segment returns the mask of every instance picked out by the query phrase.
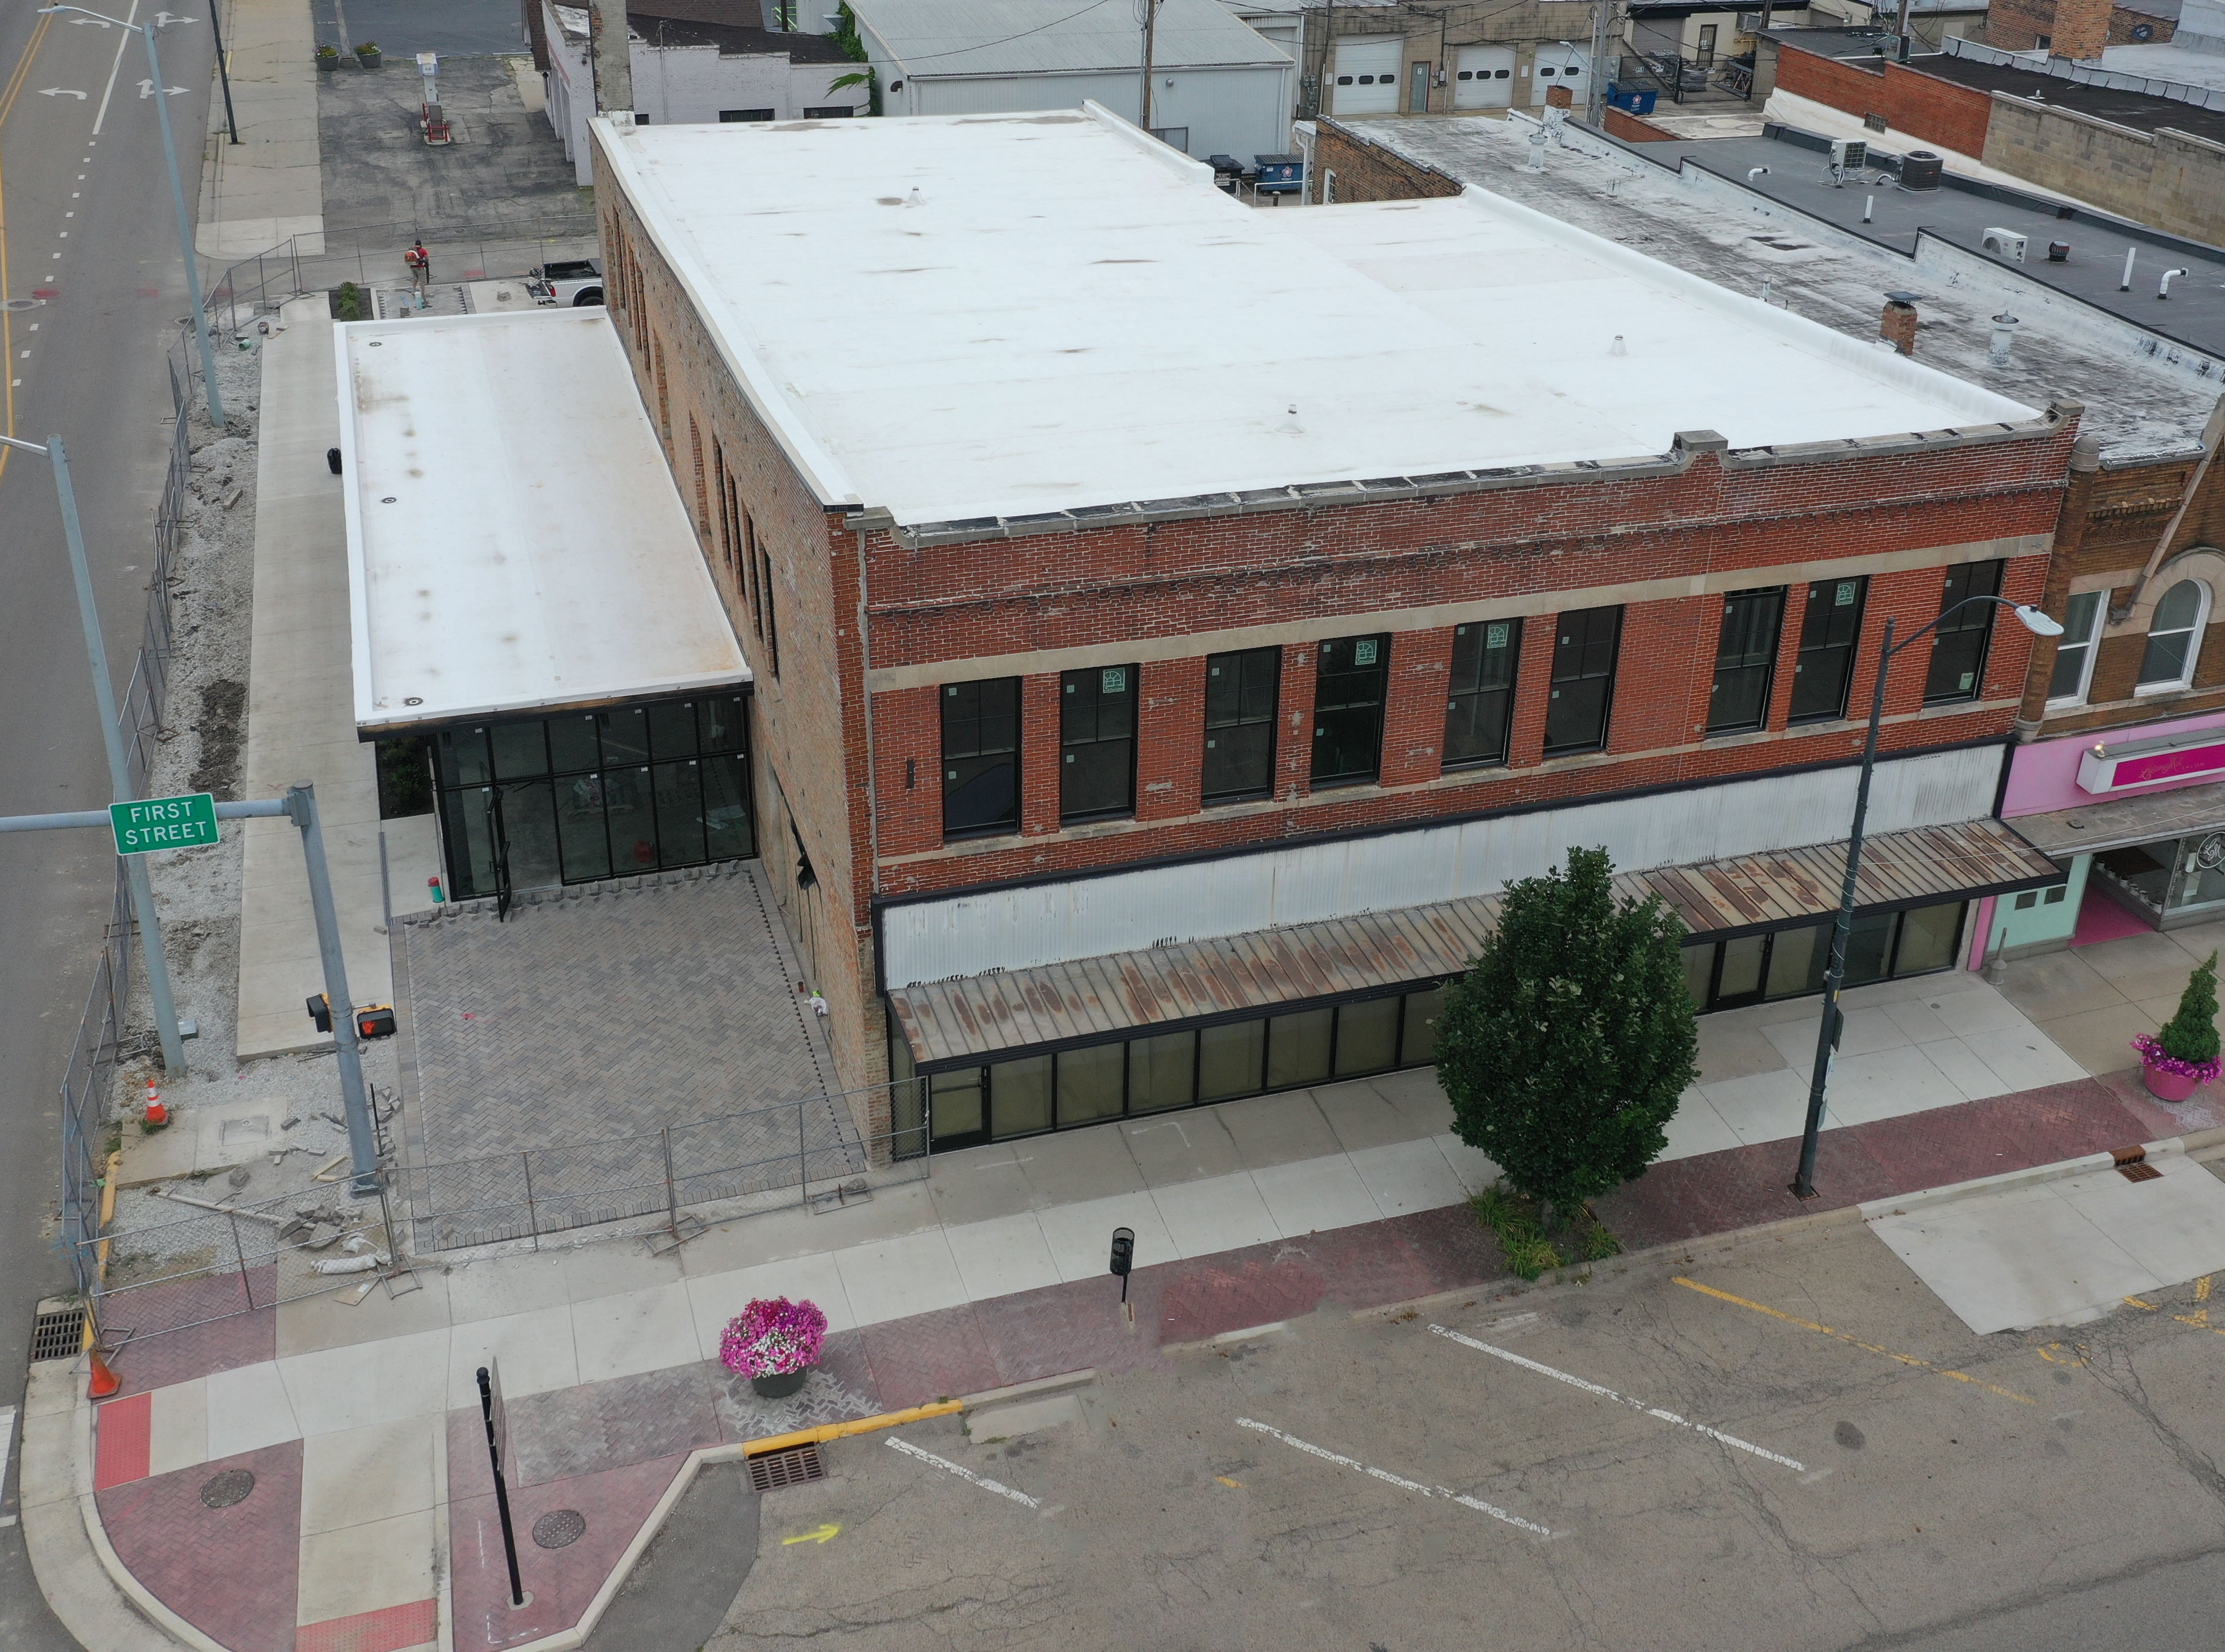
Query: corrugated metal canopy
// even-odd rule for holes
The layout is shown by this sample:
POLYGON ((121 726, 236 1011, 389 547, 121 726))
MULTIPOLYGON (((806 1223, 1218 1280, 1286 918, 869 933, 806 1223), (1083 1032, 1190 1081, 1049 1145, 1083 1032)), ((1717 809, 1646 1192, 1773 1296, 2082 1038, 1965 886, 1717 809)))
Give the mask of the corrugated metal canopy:
MULTIPOLYGON (((1074 0, 855 0, 853 9, 862 23, 886 46, 908 79, 1140 69, 1143 35, 1132 0, 1102 0, 1077 10, 1074 0)), ((1153 41, 1155 72, 1210 66, 1288 63, 1288 55, 1213 0, 1160 0, 1153 41)))
MULTIPOLYGON (((1136 1029, 1204 1020, 1450 977, 1463 972, 1495 920, 1498 896, 1483 896, 1029 969, 905 986, 889 995, 916 1061, 924 1066, 979 1059, 1019 1048, 1087 1041, 1136 1029)), ((1616 880, 1618 893, 1639 898, 1658 894, 1696 934, 1734 934, 1835 911, 1846 865, 1843 842, 1626 875, 1616 880)), ((1883 835, 1866 841, 1857 892, 1858 908, 1892 908, 2038 886, 2060 878, 2056 866, 1994 820, 1883 835)))
POLYGON ((2017 833, 2045 854, 2063 858, 2225 828, 2225 782, 2154 794, 2107 798, 2082 807, 2013 819, 2009 824, 2017 833))

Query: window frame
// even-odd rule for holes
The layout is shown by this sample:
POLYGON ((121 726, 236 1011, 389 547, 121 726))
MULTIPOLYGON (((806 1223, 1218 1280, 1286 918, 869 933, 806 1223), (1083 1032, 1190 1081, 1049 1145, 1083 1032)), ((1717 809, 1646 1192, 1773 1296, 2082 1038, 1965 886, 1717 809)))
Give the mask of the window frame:
POLYGON ((1389 695, 1391 636, 1387 632, 1322 640, 1315 647, 1315 681, 1313 709, 1314 733, 1309 763, 1309 784, 1311 790, 1328 790, 1379 784, 1389 695), (1323 720, 1324 712, 1350 712, 1372 705, 1373 712, 1372 761, 1365 770, 1344 769, 1324 775, 1321 771, 1322 742, 1327 731, 1323 720), (1323 705, 1322 682, 1328 674, 1331 649, 1349 649, 1352 664, 1335 672, 1338 677, 1356 677, 1362 671, 1372 672, 1377 695, 1372 702, 1347 699, 1323 705), (1378 655, 1371 666, 1360 663, 1360 652, 1372 643, 1378 655))
POLYGON ((1202 744, 1201 750, 1201 807, 1213 807, 1272 797, 1275 782, 1281 669, 1283 649, 1277 645, 1207 655, 1202 744), (1217 792, 1206 789, 1210 759, 1204 753, 1214 750, 1215 731, 1263 727, 1267 733, 1263 781, 1258 787, 1217 792), (1246 715, 1244 669, 1247 662, 1266 656, 1270 666, 1265 712, 1263 716, 1246 715), (1214 678, 1216 668, 1232 668, 1238 674, 1233 690, 1239 702, 1233 719, 1215 722, 1214 710, 1214 678))
POLYGON ((1017 834, 1021 829, 1023 776, 1021 766, 1024 741, 1024 695, 1022 678, 1010 676, 942 684, 937 696, 939 714, 939 772, 942 775, 941 814, 943 838, 946 842, 1017 834), (951 824, 951 801, 954 790, 961 791, 989 769, 987 766, 957 782, 951 770, 954 761, 978 762, 986 757, 1007 757, 1012 777, 1010 818, 955 826, 951 824), (985 717, 980 703, 982 691, 993 687, 1010 690, 1011 745, 989 747, 979 743, 979 731, 985 717), (951 744, 952 701, 963 699, 965 690, 973 690, 971 715, 977 737, 973 749, 954 753, 951 744))
POLYGON ((1061 673, 1059 684, 1060 822, 1061 826, 1133 817, 1136 805, 1138 749, 1140 732, 1140 668, 1136 662, 1115 666, 1087 668, 1061 673), (1068 807, 1068 772, 1079 773, 1082 766, 1075 761, 1080 752, 1125 745, 1125 794, 1120 803, 1087 808, 1068 807), (1116 698, 1125 700, 1128 727, 1125 735, 1101 732, 1106 700, 1116 698), (1087 688, 1096 732, 1079 739, 1069 731, 1069 709, 1078 711, 1087 688), (1124 687, 1116 693, 1105 689, 1106 678, 1114 671, 1122 674, 1124 687))
MULTIPOLYGON (((1773 697, 1775 671, 1781 647, 1787 586, 1751 588, 1725 593, 1704 734, 1714 737, 1764 731, 1768 727, 1773 697), (1724 688, 1727 668, 1741 680, 1759 671, 1759 687, 1754 715, 1739 722, 1718 722, 1716 703, 1724 688), (1725 649, 1730 642, 1734 618, 1747 618, 1747 639, 1764 638, 1766 645, 1756 662, 1725 667, 1725 649)), ((1755 656, 1743 653, 1739 659, 1751 661, 1755 656)))
POLYGON ((1448 672, 1447 711, 1441 768, 1449 772, 1506 765, 1510 763, 1512 717, 1518 685, 1524 623, 1518 616, 1473 621, 1455 627, 1448 672), (1487 695, 1499 696, 1498 750, 1494 755, 1455 756, 1453 753, 1455 721, 1466 710, 1470 728, 1474 723, 1474 706, 1487 695), (1505 683, 1487 687, 1482 681, 1482 666, 1494 652, 1506 655, 1505 683), (1474 634, 1472 681, 1463 682, 1461 675, 1461 643, 1474 634), (1506 640, 1496 649, 1489 643, 1492 627, 1507 627, 1506 640))
POLYGON ((2057 641, 2054 660, 2051 663, 2050 693, 2044 705, 2050 709, 2083 706, 2089 698, 2101 635, 2106 618, 2108 590, 2071 593, 2066 598, 2062 621, 2065 630, 2057 641), (2066 649, 2078 652, 2082 657, 2076 688, 2072 693, 2059 695, 2053 693, 2055 670, 2062 661, 2066 649), (2079 604, 2090 600, 2092 604, 2085 637, 2077 637, 2070 623, 2079 604))
POLYGON ((1786 726, 1792 727, 1846 719, 1854 681, 1859 668, 1867 617, 1868 575, 1810 582, 1807 612, 1803 614, 1800 636, 1796 644, 1795 680, 1786 726), (1803 687, 1802 674, 1809 667, 1814 655, 1818 658, 1831 654, 1843 658, 1844 668, 1833 710, 1800 712, 1797 708, 1803 687), (1837 607, 1836 588, 1848 583, 1857 586, 1854 601, 1853 634, 1843 645, 1827 642, 1810 643, 1810 630, 1818 611, 1816 605, 1818 593, 1829 592, 1833 599, 1822 607, 1826 628, 1837 607))
POLYGON ((2151 612, 2151 624, 2144 642, 2143 657, 2138 670, 2145 675, 2148 653, 2158 635, 2153 626, 2154 612, 2159 612, 2163 603, 2183 585, 2195 585, 2197 594, 2194 619, 2188 627, 2161 633, 2165 636, 2186 636, 2188 642, 2181 674, 2176 678, 2149 682, 2136 675, 2133 695, 2138 697, 2181 692, 2191 687, 2198 668, 2202 641, 2211 616, 2213 596, 2208 582, 2189 576, 2172 581, 2151 612))
POLYGON ((1999 608, 1998 602, 1971 602, 1975 597, 1999 598, 2006 564, 2001 559, 1990 559, 1949 566, 1943 571, 1940 615, 1966 601, 1971 604, 1950 625, 1935 622, 1926 666, 1923 704, 1925 707, 1975 702, 1982 699, 1999 608), (1949 638, 1961 638, 1976 634, 1969 687, 1939 692, 1932 686, 1942 660, 1941 648, 1949 638), (1990 586, 1983 590, 1975 589, 1975 571, 1990 570, 1990 586))
MULTIPOLYGON (((1620 643, 1625 613, 1624 604, 1564 612, 1555 616, 1554 652, 1548 668, 1549 697, 1546 710, 1546 737, 1542 754, 1546 759, 1607 750, 1611 738, 1615 684, 1619 670, 1620 643), (1562 684, 1598 681, 1605 683, 1595 737, 1581 744, 1565 742, 1556 746, 1551 740, 1552 701, 1559 698, 1562 684), (1563 674, 1563 653, 1572 646, 1561 630, 1571 621, 1581 617, 1588 626, 1595 615, 1613 614, 1613 632, 1607 645, 1607 664, 1603 673, 1581 671, 1563 674)), ((1594 646, 1595 639, 1588 636, 1573 647, 1579 653, 1594 646)))

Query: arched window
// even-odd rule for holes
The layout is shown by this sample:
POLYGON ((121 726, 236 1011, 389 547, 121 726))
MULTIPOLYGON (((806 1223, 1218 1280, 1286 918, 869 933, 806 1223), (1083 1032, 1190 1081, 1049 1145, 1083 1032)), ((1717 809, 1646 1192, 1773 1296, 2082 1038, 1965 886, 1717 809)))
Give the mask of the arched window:
POLYGON ((2146 692, 2184 687, 2190 681, 2209 604, 2208 588, 2199 580, 2184 579, 2169 587, 2155 606, 2136 688, 2146 692))

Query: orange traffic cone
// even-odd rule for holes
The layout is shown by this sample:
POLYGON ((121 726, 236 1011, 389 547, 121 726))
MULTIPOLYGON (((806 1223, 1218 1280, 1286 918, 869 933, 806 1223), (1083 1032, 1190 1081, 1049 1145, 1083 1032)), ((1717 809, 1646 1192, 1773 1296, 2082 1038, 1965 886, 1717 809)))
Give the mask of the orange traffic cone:
POLYGON ((154 1082, 151 1079, 147 1082, 147 1097, 144 1111, 144 1123, 149 1129, 164 1127, 169 1122, 166 1107, 160 1098, 154 1082))
POLYGON ((108 1364, 98 1350, 95 1349, 91 1354, 88 1397, 96 1400, 111 1396, 121 1387, 121 1380, 108 1364))

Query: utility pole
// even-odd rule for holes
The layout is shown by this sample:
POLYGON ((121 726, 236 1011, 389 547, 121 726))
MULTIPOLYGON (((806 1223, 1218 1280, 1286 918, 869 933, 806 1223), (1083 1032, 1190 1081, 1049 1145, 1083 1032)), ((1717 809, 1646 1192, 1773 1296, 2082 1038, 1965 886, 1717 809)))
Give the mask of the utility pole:
POLYGON ((1141 0, 1144 9, 1139 110, 1141 128, 1148 134, 1153 130, 1151 81, 1153 72, 1156 15, 1159 0, 1141 0))
POLYGON ((230 142, 235 146, 240 143, 229 79, 225 52, 223 42, 218 15, 221 9, 219 0, 212 0, 211 22, 218 67, 225 104, 230 142))
POLYGON ((590 0, 590 40, 593 92, 596 113, 633 111, 635 105, 631 72, 630 35, 625 0, 590 0))
POLYGON ((1613 0, 1594 0, 1592 45, 1586 78, 1587 91, 1586 117, 1588 123, 1596 127, 1601 123, 1602 100, 1604 97, 1602 69, 1608 38, 1609 15, 1613 0))

